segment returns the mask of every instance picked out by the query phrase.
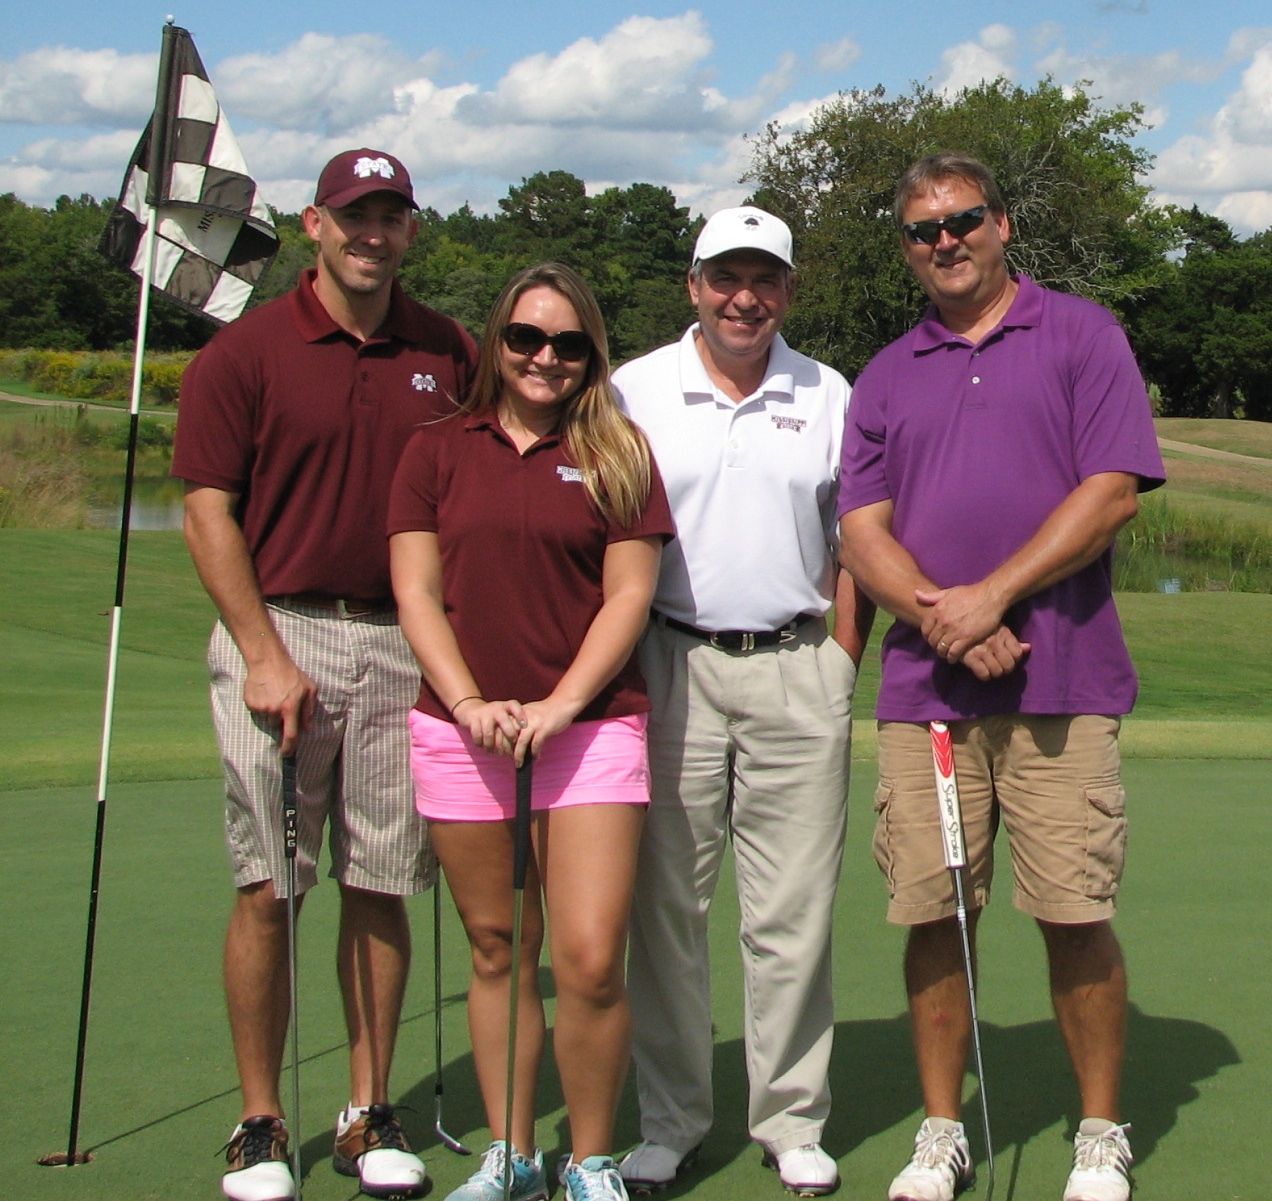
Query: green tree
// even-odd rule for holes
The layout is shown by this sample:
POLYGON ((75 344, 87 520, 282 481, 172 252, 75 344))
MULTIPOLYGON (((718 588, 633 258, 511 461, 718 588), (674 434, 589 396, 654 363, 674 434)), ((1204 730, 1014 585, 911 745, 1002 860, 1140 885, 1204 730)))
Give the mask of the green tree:
POLYGON ((1169 266, 1163 285, 1128 308, 1128 327, 1146 377, 1159 388, 1163 416, 1272 418, 1272 230, 1241 241, 1222 220, 1194 209, 1177 217, 1187 242, 1184 257, 1169 266))
MULTIPOLYGON (((98 202, 89 196, 59 197, 52 209, 28 206, 11 194, 0 196, 0 346, 101 350, 127 346, 135 337, 139 282, 128 272, 103 259, 96 246, 114 201, 98 202)), ((152 305, 147 344, 156 350, 194 349, 203 344, 214 329, 209 322, 161 299, 152 305)))
POLYGON ((800 280, 796 304, 787 323, 792 343, 854 377, 875 352, 915 324, 927 301, 904 265, 891 215, 894 187, 907 166, 918 158, 945 148, 972 154, 995 170, 1015 229, 1008 262, 1041 284, 1085 295, 1116 308, 1157 285, 1177 235, 1172 219, 1150 205, 1142 178, 1152 159, 1132 141, 1143 125, 1140 106, 1103 109, 1080 88, 1063 89, 1047 79, 1028 89, 1000 79, 947 96, 921 84, 901 96, 888 97, 882 88, 844 93, 814 114, 807 128, 788 137, 773 125, 756 142, 747 179, 756 185, 755 202, 786 218, 794 231, 800 280))

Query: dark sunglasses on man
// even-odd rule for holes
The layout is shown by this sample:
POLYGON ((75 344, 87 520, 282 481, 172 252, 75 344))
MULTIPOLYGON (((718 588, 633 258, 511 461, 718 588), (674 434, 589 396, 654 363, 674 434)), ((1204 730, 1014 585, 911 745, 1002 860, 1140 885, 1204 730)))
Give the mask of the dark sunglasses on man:
POLYGON ((917 244, 934 245, 939 241, 942 231, 947 231, 956 239, 961 238, 982 225, 989 206, 985 204, 957 212, 938 220, 927 220, 902 224, 901 229, 910 241, 917 244))
POLYGON ((505 326, 502 337, 506 345, 513 353, 530 356, 537 354, 545 345, 551 345, 555 355, 561 362, 576 362, 587 358, 593 348, 589 335, 582 331, 568 329, 551 336, 537 326, 527 323, 514 322, 505 326))

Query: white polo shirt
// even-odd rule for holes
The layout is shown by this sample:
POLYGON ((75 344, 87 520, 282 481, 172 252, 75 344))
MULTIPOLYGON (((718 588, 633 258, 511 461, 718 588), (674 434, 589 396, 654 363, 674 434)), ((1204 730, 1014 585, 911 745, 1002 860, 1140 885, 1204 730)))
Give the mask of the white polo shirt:
POLYGON ((736 404, 714 385, 697 351, 694 323, 680 340, 620 367, 612 378, 624 408, 648 436, 670 501, 678 536, 664 548, 654 608, 667 616, 707 630, 772 630, 803 613, 824 614, 833 600, 837 545, 835 514, 842 438, 850 388, 839 372, 790 349, 779 334, 772 344, 765 379, 755 393, 736 404))

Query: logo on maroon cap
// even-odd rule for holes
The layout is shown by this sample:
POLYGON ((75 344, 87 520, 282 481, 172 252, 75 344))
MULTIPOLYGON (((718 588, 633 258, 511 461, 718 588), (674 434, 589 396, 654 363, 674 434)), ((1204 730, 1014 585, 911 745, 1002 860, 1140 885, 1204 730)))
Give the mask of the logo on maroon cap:
POLYGON ((355 174, 360 178, 367 178, 373 174, 378 174, 388 181, 395 176, 394 168, 387 158, 381 157, 373 159, 364 156, 357 159, 353 168, 355 174))
POLYGON ((387 152, 365 148, 342 152, 329 161, 319 176, 314 205, 341 208, 370 193, 381 191, 390 191, 402 196, 413 208, 417 208, 409 174, 400 161, 387 152))

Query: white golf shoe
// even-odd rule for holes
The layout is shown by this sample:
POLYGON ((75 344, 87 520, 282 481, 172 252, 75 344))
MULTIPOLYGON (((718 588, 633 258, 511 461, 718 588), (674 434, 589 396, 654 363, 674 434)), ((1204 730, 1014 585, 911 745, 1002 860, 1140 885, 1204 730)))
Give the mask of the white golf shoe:
POLYGON ((829 1194, 838 1188, 840 1180, 836 1162, 818 1143, 810 1143, 775 1154, 766 1150, 764 1159, 765 1165, 777 1170, 782 1184, 790 1192, 802 1197, 814 1197, 829 1194))
POLYGON ((230 1201, 291 1201, 297 1194, 289 1162, 287 1127, 282 1119, 267 1114, 246 1119, 235 1128, 225 1148, 227 1168, 222 1178, 222 1191, 230 1201))
POLYGON ((972 1165, 969 1147, 962 1124, 948 1119, 930 1118, 923 1122, 915 1138, 915 1150, 910 1160, 889 1186, 888 1201, 953 1201, 954 1196, 975 1184, 975 1173, 972 1165))
POLYGON ((675 1180, 679 1173, 693 1166, 698 1157, 701 1143, 685 1152, 680 1152, 661 1144, 646 1139, 624 1157, 619 1165, 619 1172, 631 1192, 642 1194, 665 1188, 675 1180))
POLYGON ((1074 1165, 1064 1193, 1064 1201, 1128 1201, 1131 1191, 1130 1170, 1133 1160, 1126 1134, 1130 1127, 1099 1119, 1083 1119, 1074 1140, 1074 1165))

